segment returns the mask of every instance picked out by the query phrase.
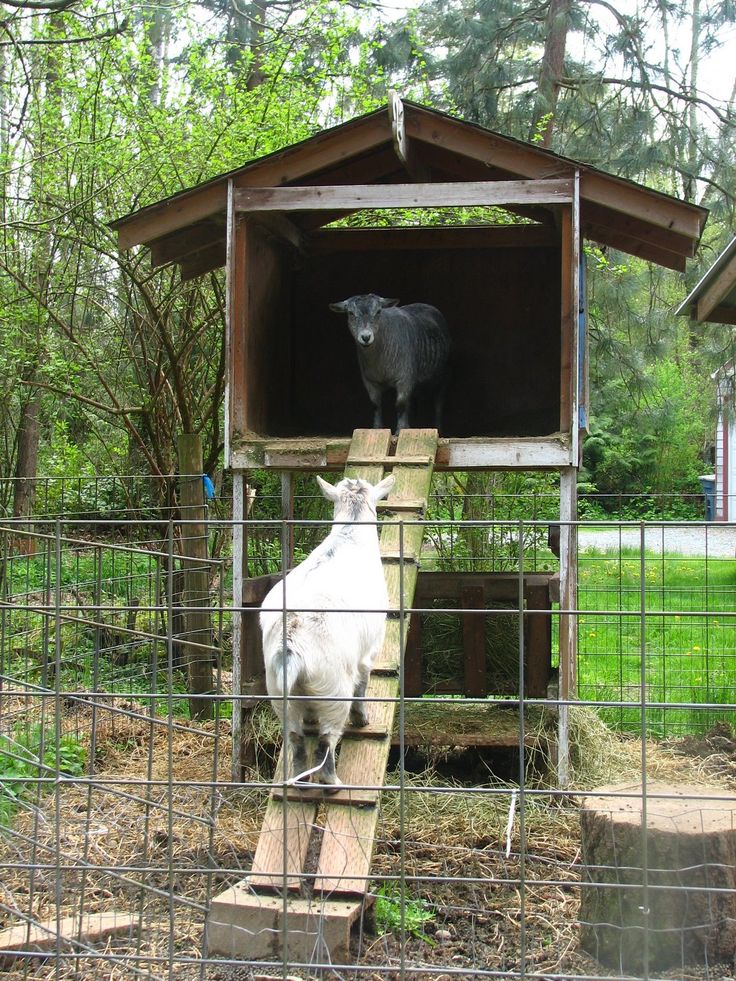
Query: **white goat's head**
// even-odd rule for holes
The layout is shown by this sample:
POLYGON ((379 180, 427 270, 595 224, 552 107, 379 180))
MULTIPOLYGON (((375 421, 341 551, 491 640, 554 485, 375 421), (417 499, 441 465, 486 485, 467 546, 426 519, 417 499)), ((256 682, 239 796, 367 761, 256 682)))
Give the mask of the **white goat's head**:
POLYGON ((391 474, 374 486, 361 478, 344 478, 336 485, 332 485, 318 476, 316 478, 321 491, 325 498, 334 504, 333 521, 365 521, 376 520, 376 503, 387 496, 393 486, 395 478, 391 474))

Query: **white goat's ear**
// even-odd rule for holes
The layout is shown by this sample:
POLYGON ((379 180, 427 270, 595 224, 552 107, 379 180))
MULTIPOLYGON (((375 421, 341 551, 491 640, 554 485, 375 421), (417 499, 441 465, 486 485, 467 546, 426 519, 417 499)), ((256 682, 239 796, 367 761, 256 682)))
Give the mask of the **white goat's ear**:
POLYGON ((340 301, 338 302, 329 304, 329 309, 337 313, 348 313, 347 305, 347 301, 340 301))
POLYGON ((390 474, 373 488, 373 499, 374 503, 386 497, 394 485, 395 481, 394 475, 390 474))
POLYGON ((324 480, 318 475, 315 476, 322 493, 325 498, 333 503, 337 501, 339 495, 335 487, 328 482, 324 480))
POLYGON ((396 306, 401 302, 398 298, 381 298, 381 306, 384 308, 396 306))

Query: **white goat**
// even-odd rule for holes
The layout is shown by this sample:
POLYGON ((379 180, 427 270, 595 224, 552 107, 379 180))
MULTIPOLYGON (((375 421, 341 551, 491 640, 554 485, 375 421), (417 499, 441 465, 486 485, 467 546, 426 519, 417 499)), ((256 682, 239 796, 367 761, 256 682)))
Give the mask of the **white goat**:
POLYGON ((303 723, 319 723, 319 733, 315 760, 319 783, 333 786, 333 793, 341 783, 335 772, 335 750, 349 718, 353 726, 365 726, 369 723, 363 701, 373 661, 383 642, 388 599, 376 528, 376 503, 387 495, 395 480, 390 475, 374 486, 362 479, 344 479, 334 486, 317 477, 322 494, 334 504, 333 525, 328 536, 307 558, 271 589, 261 605, 260 617, 267 687, 274 708, 289 734, 292 778, 308 769, 303 723), (288 699, 283 720, 284 690, 288 699))

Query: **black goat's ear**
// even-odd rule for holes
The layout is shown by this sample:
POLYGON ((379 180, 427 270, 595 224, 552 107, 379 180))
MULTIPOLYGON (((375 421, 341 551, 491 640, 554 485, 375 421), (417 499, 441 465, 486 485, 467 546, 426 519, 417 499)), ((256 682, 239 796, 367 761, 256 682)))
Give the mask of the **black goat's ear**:
POLYGON ((347 313, 348 310, 347 305, 347 301, 340 301, 338 302, 329 304, 329 309, 334 312, 341 313, 347 313))
POLYGON ((381 298, 381 307, 386 308, 396 306, 401 302, 398 298, 381 298))

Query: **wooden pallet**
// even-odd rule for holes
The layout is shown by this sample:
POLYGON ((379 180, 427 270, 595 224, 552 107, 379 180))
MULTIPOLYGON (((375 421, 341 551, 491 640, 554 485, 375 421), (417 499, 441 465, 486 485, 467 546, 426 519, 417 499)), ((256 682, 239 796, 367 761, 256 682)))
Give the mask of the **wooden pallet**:
MULTIPOLYGON (((209 951, 248 959, 283 958, 283 941, 297 960, 324 960, 327 953, 332 958, 347 951, 351 926, 359 914, 367 891, 378 817, 380 789, 384 782, 399 688, 399 668, 408 637, 409 617, 402 611, 411 607, 417 578, 416 556, 420 554, 423 528, 411 521, 423 518, 430 487, 438 436, 436 430, 404 430, 398 438, 395 457, 387 458, 392 438, 389 430, 355 430, 344 475, 378 482, 389 464, 396 480, 383 510, 401 515, 399 520, 386 520, 379 536, 391 609, 384 644, 376 659, 367 692, 370 726, 364 731, 353 729, 341 745, 337 771, 345 786, 334 796, 311 790, 301 795, 292 788, 275 785, 268 803, 251 871, 246 880, 213 900, 208 918, 209 951)), ((285 754, 282 750, 276 773, 284 773, 285 754)))

